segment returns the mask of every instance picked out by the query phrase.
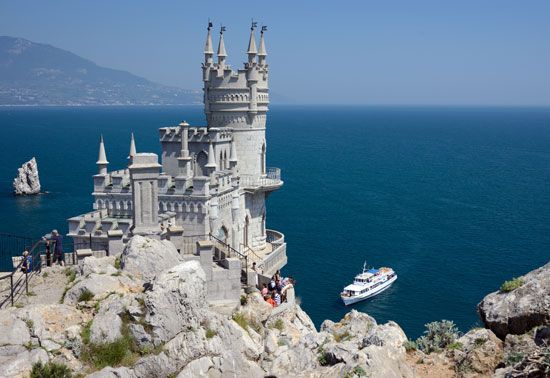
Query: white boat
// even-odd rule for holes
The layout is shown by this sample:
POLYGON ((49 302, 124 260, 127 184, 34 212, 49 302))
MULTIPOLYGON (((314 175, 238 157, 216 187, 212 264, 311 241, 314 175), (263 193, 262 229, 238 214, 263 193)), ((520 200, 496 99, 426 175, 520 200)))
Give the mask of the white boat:
POLYGON ((372 268, 368 269, 365 261, 363 268, 363 272, 357 275, 356 276, 353 283, 345 287, 340 295, 343 301, 346 306, 366 299, 374 296, 389 288, 396 280, 397 276, 393 269, 384 267, 377 269, 372 268))

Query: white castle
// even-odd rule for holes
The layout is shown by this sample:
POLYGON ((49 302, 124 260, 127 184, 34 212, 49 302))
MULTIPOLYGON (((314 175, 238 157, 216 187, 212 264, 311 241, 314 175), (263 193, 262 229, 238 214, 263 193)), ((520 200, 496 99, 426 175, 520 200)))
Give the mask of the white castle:
MULTIPOLYGON (((181 254, 191 258, 199 258, 213 270, 237 268, 236 260, 244 282, 250 281, 250 269, 254 262, 261 276, 268 277, 286 264, 286 246, 283 233, 266 229, 266 197, 283 185, 279 168, 266 168, 266 118, 269 104, 267 55, 264 38, 265 26, 261 30, 259 48, 256 47, 254 22, 251 29, 247 53, 248 59, 243 68, 235 71, 226 63, 227 54, 224 42, 225 27, 221 27, 217 55, 217 63, 214 62, 211 32, 212 24, 209 23, 202 66, 204 87, 204 108, 207 126, 191 126, 184 121, 176 126, 163 127, 159 129, 162 152, 161 165, 155 153, 137 153, 132 134, 127 168, 109 172, 103 137, 99 145, 98 174, 94 175, 93 211, 69 219, 69 236, 73 238, 76 249, 82 254, 103 251, 107 254, 119 253, 133 234, 171 240, 181 254), (212 263, 208 259, 208 250, 212 250, 212 263)), ((210 298, 222 300, 224 296, 234 296, 235 292, 223 294, 213 287, 210 298)), ((224 277, 236 276, 227 273, 224 277)))

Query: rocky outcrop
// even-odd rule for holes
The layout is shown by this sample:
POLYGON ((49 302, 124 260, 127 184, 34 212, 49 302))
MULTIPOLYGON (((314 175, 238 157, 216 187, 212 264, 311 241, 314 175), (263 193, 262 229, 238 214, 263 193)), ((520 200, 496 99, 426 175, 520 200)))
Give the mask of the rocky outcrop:
POLYGON ((41 192, 41 187, 39 177, 37 164, 34 156, 32 159, 22 165, 18 170, 18 174, 13 182, 14 194, 19 195, 26 195, 37 194, 41 192))
POLYGON ((486 327, 492 330, 500 339, 504 340, 507 334, 522 334, 537 326, 546 325, 550 325, 550 262, 546 265, 527 274, 521 278, 524 283, 519 287, 507 293, 500 292, 494 292, 486 296, 478 305, 478 309, 480 316, 486 327))
POLYGON ((450 352, 455 365, 458 372, 465 373, 462 375, 477 375, 488 376, 492 374, 501 362, 503 357, 503 343, 491 330, 480 328, 476 328, 471 330, 457 340, 459 347, 450 352))
POLYGON ((146 282, 152 281, 155 276, 162 272, 179 264, 183 260, 174 245, 170 242, 166 240, 161 241, 146 237, 138 236, 133 237, 127 244, 121 256, 121 266, 124 271, 137 277, 146 282))

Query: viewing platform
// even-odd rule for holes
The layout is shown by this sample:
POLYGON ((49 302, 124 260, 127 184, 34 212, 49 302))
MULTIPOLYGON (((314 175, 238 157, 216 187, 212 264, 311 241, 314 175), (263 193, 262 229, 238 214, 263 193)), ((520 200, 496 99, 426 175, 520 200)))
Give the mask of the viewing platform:
POLYGON ((271 191, 279 189, 284 183, 281 179, 281 172, 280 168, 272 167, 268 167, 264 175, 257 176, 241 174, 240 177, 240 184, 245 190, 256 191, 260 190, 265 191, 271 191))
POLYGON ((246 246, 245 251, 249 259, 248 263, 252 267, 252 263, 256 262, 257 268, 264 275, 270 277, 278 270, 287 264, 286 245, 283 234, 277 231, 268 229, 266 230, 267 238, 266 246, 262 249, 252 249, 246 246))

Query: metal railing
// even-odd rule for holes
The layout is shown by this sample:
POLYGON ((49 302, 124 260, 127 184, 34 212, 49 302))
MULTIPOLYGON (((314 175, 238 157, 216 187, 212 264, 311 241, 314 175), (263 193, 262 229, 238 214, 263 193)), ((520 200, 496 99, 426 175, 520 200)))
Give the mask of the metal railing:
POLYGON ((28 296, 29 292, 28 288, 30 279, 40 272, 42 267, 41 254, 40 246, 46 244, 42 239, 33 244, 29 251, 30 261, 30 265, 25 267, 24 266, 25 262, 29 262, 29 258, 24 258, 14 267, 12 272, 1 277, 0 278, 0 286, 5 281, 9 280, 9 286, 0 291, 0 309, 9 302, 13 306, 17 298, 25 291, 28 296), (16 275, 17 272, 21 272, 21 275, 16 275))
POLYGON ((214 245, 214 247, 224 254, 226 256, 218 256, 218 260, 219 259, 234 257, 238 257, 241 261, 242 272, 241 277, 241 282, 247 285, 248 277, 248 256, 238 251, 225 242, 219 239, 211 234, 209 234, 210 239, 214 245))
POLYGON ((254 175, 242 174, 240 176, 240 185, 246 188, 269 187, 277 186, 281 184, 281 172, 280 168, 270 167, 266 169, 266 174, 258 176, 254 175))

